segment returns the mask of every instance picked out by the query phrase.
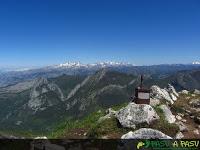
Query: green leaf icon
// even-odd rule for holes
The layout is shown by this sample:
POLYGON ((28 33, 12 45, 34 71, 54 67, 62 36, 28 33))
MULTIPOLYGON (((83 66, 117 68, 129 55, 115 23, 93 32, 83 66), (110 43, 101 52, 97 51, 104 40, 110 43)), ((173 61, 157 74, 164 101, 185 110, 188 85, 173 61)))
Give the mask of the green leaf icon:
POLYGON ((137 145, 137 149, 141 149, 139 148, 145 145, 145 143, 141 142, 139 142, 137 145))

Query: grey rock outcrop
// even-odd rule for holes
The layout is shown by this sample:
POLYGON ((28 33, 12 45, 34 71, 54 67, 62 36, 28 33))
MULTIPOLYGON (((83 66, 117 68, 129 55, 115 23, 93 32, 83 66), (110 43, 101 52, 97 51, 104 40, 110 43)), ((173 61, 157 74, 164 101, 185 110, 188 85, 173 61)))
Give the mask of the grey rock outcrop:
POLYGON ((166 135, 163 133, 157 130, 156 130, 149 128, 142 128, 133 132, 131 130, 129 133, 125 134, 120 138, 122 139, 173 139, 170 136, 166 135))
POLYGON ((152 106, 156 106, 160 104, 160 100, 155 98, 150 98, 150 105, 152 106))
POLYGON ((104 116, 99 118, 98 123, 99 123, 107 119, 110 119, 111 117, 115 117, 117 112, 115 111, 111 108, 110 108, 106 111, 107 115, 104 116))
POLYGON ((199 135, 200 134, 198 129, 196 129, 192 132, 196 135, 199 135))
POLYGON ((179 97, 179 95, 176 91, 174 87, 170 84, 169 83, 167 89, 169 93, 173 94, 175 97, 179 97))
POLYGON ((189 102, 190 106, 196 108, 200 108, 200 99, 194 99, 189 102))
POLYGON ((174 116, 168 107, 169 106, 163 105, 160 106, 160 107, 162 110, 165 116, 166 121, 168 121, 170 123, 174 123, 176 120, 175 116, 174 116))
POLYGON ((178 93, 182 94, 186 94, 185 95, 189 94, 189 91, 185 90, 183 90, 178 93))
POLYGON ((79 84, 74 87, 70 92, 67 97, 67 100, 74 96, 79 89, 85 85, 90 78, 90 76, 87 77, 83 80, 85 81, 81 81, 83 82, 79 84))
POLYGON ((45 107, 51 106, 56 102, 54 101, 50 101, 49 99, 42 97, 49 92, 57 93, 55 94, 59 97, 59 101, 64 101, 65 99, 63 94, 61 90, 57 85, 53 83, 49 83, 47 79, 42 77, 37 79, 36 79, 33 86, 31 90, 30 96, 30 100, 28 102, 28 107, 35 111, 36 112, 38 110, 44 110, 47 108, 45 107))
POLYGON ((175 139, 180 139, 184 138, 184 136, 182 132, 178 132, 176 135, 175 139))
POLYGON ((200 95, 200 90, 195 89, 193 93, 199 95, 200 95))
POLYGON ((155 85, 151 87, 152 95, 154 98, 160 99, 164 99, 171 103, 172 105, 174 103, 166 89, 162 89, 159 87, 155 85))
POLYGON ((182 117, 178 115, 176 115, 176 119, 178 120, 182 120, 182 117))
POLYGON ((179 121, 175 123, 178 125, 179 129, 181 132, 188 131, 188 128, 187 127, 183 122, 179 121))
POLYGON ((179 95, 176 91, 174 87, 170 84, 168 84, 168 87, 163 89, 156 85, 153 85, 151 88, 152 94, 150 95, 154 98, 162 100, 163 99, 169 102, 171 103, 169 104, 173 104, 174 102, 175 101, 176 101, 179 96, 179 95))
POLYGON ((153 121, 159 119, 159 117, 153 108, 149 105, 145 104, 141 104, 129 103, 126 107, 119 110, 116 114, 116 116, 120 123, 123 127, 134 128, 135 128, 137 124, 145 123, 149 124, 153 121))

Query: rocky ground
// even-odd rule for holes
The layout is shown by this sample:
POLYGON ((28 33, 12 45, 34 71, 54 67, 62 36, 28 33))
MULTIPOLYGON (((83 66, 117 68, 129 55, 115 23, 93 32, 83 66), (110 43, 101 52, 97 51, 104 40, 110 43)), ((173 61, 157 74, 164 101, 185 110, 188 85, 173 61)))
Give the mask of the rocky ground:
POLYGON ((106 110, 100 110, 87 117, 81 122, 76 122, 74 127, 66 129, 58 134, 53 134, 55 135, 51 137, 55 137, 76 138, 94 138, 113 139, 117 138, 126 139, 140 139, 148 138, 169 139, 173 138, 178 139, 199 139, 200 137, 200 99, 200 91, 196 90, 192 91, 188 91, 184 90, 178 93, 176 91, 172 85, 168 85, 168 87, 163 89, 157 86, 151 86, 151 100, 150 105, 142 104, 136 104, 132 102, 121 106, 117 106, 106 110))
POLYGON ((182 122, 182 123, 185 128, 185 130, 182 130, 183 138, 200 138, 200 133, 199 135, 200 127, 200 93, 198 90, 192 91, 194 92, 189 92, 185 90, 180 92, 180 96, 179 98, 172 107, 172 111, 175 115, 176 113, 176 119, 180 121, 177 122, 182 122))

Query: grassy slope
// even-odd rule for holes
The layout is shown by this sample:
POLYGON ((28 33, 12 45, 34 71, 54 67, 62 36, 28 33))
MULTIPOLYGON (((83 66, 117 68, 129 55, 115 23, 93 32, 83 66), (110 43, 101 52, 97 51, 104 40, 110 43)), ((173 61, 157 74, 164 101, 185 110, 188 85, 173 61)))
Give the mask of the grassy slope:
MULTIPOLYGON (((156 129, 168 135, 173 137, 178 131, 178 129, 177 125, 173 124, 169 124, 164 118, 164 114, 163 114, 162 110, 157 107, 155 107, 155 109, 160 117, 160 120, 157 121, 150 125, 138 125, 136 129, 126 128, 122 128, 116 118, 113 118, 107 119, 100 123, 96 123, 100 117, 105 115, 105 110, 101 110, 93 113, 86 117, 82 120, 69 122, 69 121, 64 122, 58 125, 53 132, 49 136, 49 138, 100 138, 111 138, 111 139, 115 138, 119 138, 124 134, 130 131, 133 131, 143 127, 148 127, 156 129)), ((118 110, 127 105, 127 103, 123 103, 119 105, 118 105, 111 107, 115 110, 118 110)))
MULTIPOLYGON (((118 128, 117 120, 114 118, 112 118, 103 122, 99 124, 97 124, 98 119, 106 114, 105 111, 105 109, 99 109, 101 110, 92 113, 87 116, 81 120, 67 120, 63 122, 58 123, 55 128, 53 132, 48 135, 49 138, 84 138, 84 136, 86 137, 84 134, 76 136, 72 134, 76 132, 77 129, 78 133, 80 129, 81 129, 87 133, 87 137, 92 138, 97 138, 102 135, 109 133, 113 133, 117 131, 118 134, 124 130, 118 128), (98 128, 98 132, 97 130, 98 128)), ((113 106, 112 108, 115 110, 118 110, 127 105, 127 103, 121 103, 123 104, 113 106)))
MULTIPOLYGON (((46 136, 49 138, 72 138, 70 139, 77 138, 119 138, 124 134, 130 131, 133 131, 143 127, 146 127, 156 129, 172 137, 174 137, 178 131, 179 130, 177 125, 168 123, 164 118, 165 118, 163 112, 158 106, 154 107, 154 108, 160 117, 160 119, 149 125, 144 124, 140 125, 137 126, 136 129, 124 128, 121 127, 118 122, 115 118, 111 118, 104 121, 100 123, 97 123, 98 119, 106 114, 104 109, 99 109, 99 111, 94 112, 90 114, 82 119, 78 120, 73 120, 65 119, 65 121, 62 121, 58 123, 54 126, 54 130, 46 136)), ((173 106, 172 112, 175 114, 182 112, 183 112, 181 108, 186 107, 187 109, 189 101, 192 99, 200 98, 200 96, 196 95, 195 97, 191 96, 191 92, 188 96, 182 95, 180 95, 180 97, 175 103, 173 106), (190 99, 186 99, 186 97, 190 97, 190 99)), ((42 134, 40 134, 28 132, 21 132, 17 133, 26 137, 45 136, 42 134)), ((116 111, 127 105, 127 103, 121 103, 121 104, 113 106, 112 109, 116 110, 116 111)))

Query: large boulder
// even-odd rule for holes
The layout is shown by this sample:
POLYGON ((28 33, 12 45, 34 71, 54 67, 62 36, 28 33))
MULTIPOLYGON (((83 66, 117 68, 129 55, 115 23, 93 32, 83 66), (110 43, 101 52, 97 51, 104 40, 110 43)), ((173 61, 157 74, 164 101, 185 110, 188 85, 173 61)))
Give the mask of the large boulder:
POLYGON ((176 91, 174 87, 170 84, 168 84, 167 88, 165 88, 163 89, 156 85, 154 85, 151 87, 152 95, 151 93, 152 97, 162 100, 162 99, 166 100, 172 104, 175 102, 173 101, 176 101, 179 96, 179 95, 176 91))
POLYGON ((116 116, 120 123, 123 127, 134 128, 135 128, 137 124, 145 123, 149 124, 153 121, 159 119, 159 117, 153 108, 149 105, 145 104, 141 104, 129 103, 127 106, 119 110, 116 114, 116 116))
POLYGON ((126 134, 125 134, 120 138, 123 139, 173 139, 170 136, 166 135, 163 133, 157 130, 156 130, 149 128, 142 128, 133 132, 131 131, 126 134))
POLYGON ((162 89, 158 86, 157 85, 153 85, 151 88, 152 93, 152 97, 159 99, 162 99, 166 100, 172 104, 174 103, 174 102, 171 97, 167 90, 168 89, 162 89))
POLYGON ((169 106, 163 105, 160 106, 160 107, 162 110, 165 116, 166 121, 168 121, 170 123, 174 123, 176 120, 175 116, 174 116, 168 107, 169 106))

